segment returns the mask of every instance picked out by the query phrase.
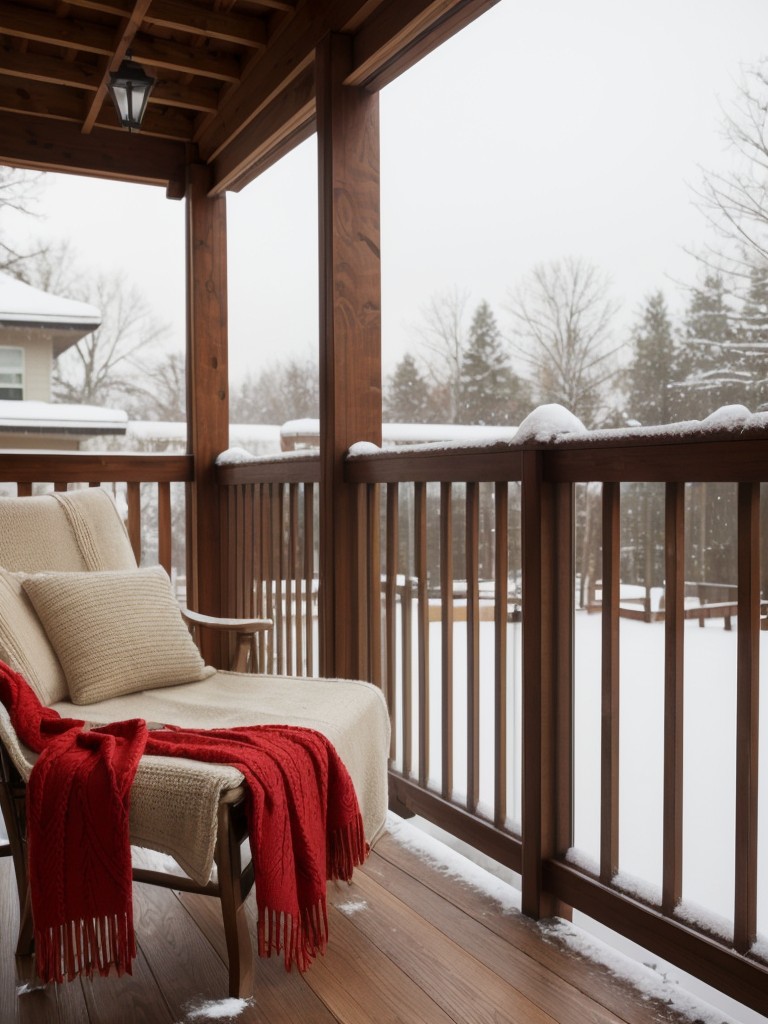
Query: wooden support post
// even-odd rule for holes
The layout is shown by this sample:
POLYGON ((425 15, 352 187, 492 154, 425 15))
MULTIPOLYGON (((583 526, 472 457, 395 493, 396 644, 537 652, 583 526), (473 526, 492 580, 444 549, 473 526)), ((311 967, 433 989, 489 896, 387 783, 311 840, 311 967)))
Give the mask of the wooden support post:
POLYGON ((351 38, 331 33, 317 47, 315 64, 319 172, 320 384, 321 503, 320 508, 320 671, 324 676, 364 677, 370 659, 360 647, 357 616, 365 613, 365 601, 357 595, 354 532, 357 527, 355 488, 344 480, 344 456, 350 445, 359 439, 381 444, 381 314, 379 198, 379 119, 377 95, 342 83, 352 69, 351 38))
MULTIPOLYGON (((187 538, 188 602, 191 608, 209 614, 222 614, 224 599, 220 570, 221 531, 219 499, 215 476, 215 457, 228 447, 227 279, 226 270, 226 209, 224 196, 208 197, 209 171, 204 165, 191 165, 188 172, 186 253, 187 257, 187 395, 188 449, 194 458, 194 479, 188 490, 187 511, 188 525, 187 538)), ((217 665, 219 657, 218 639, 202 629, 201 650, 207 661, 217 665)))

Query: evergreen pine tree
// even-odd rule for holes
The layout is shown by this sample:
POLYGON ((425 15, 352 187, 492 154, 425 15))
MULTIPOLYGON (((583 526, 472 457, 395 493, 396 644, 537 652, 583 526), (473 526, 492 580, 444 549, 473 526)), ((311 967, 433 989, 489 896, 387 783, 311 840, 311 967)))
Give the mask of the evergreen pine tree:
POLYGON ((400 361, 387 381, 387 386, 384 396, 383 411, 385 421, 397 423, 424 423, 434 421, 429 383, 420 370, 413 356, 409 352, 400 361))
POLYGON ((458 422, 485 425, 515 425, 530 411, 531 399, 529 388, 513 371, 492 311, 488 303, 483 300, 476 310, 470 327, 468 343, 462 359, 459 398, 458 422))
POLYGON ((627 410, 629 417, 645 425, 673 422, 680 405, 677 391, 671 386, 679 377, 679 363, 677 346, 663 293, 659 290, 647 298, 641 317, 632 334, 633 356, 627 375, 628 387, 627 410))
POLYGON ((682 379, 680 384, 681 402, 681 413, 684 418, 704 418, 722 405, 738 403, 749 404, 749 374, 742 354, 736 345, 736 332, 734 312, 729 302, 725 283, 721 274, 706 274, 701 287, 695 289, 687 312, 685 324, 685 343, 681 361, 682 379))
POLYGON ((752 378, 751 401, 746 403, 752 411, 763 411, 768 408, 768 260, 761 260, 752 264, 750 268, 748 291, 743 304, 738 323, 738 336, 745 367, 749 368, 752 378))

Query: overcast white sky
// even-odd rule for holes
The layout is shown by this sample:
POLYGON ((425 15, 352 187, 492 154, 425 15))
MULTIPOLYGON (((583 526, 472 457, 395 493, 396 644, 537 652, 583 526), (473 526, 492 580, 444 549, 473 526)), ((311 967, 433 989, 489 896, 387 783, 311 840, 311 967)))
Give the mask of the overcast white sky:
MULTIPOLYGON (((389 87, 381 94, 383 324, 385 366, 389 369, 414 342, 421 309, 436 295, 455 287, 469 292, 471 306, 484 298, 492 304, 503 330, 508 325, 504 305, 509 288, 536 263, 567 255, 582 256, 609 273, 627 324, 645 295, 661 286, 676 303, 671 278, 692 281, 697 269, 682 248, 699 245, 708 235, 703 217, 693 206, 691 188, 701 180, 700 169, 726 166, 720 106, 733 98, 741 64, 751 64, 768 53, 768 5, 762 0, 503 0, 493 9, 389 87)), ((316 146, 313 138, 238 195, 229 195, 230 355, 234 378, 285 353, 310 354, 317 345, 317 239, 316 146)), ((43 218, 30 229, 53 240, 68 238, 88 269, 123 269, 170 328, 170 346, 182 347, 184 334, 183 203, 167 200, 161 189, 50 175, 40 207, 43 218)))

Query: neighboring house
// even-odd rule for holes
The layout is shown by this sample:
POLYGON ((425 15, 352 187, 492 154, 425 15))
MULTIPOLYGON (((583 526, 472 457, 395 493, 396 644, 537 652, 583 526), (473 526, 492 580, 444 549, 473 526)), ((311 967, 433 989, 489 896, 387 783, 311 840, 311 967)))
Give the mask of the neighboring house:
POLYGON ((86 303, 59 297, 28 285, 5 273, 0 273, 0 448, 36 448, 77 449, 83 440, 106 434, 125 434, 127 415, 119 410, 51 403, 51 380, 54 360, 101 324, 101 313, 97 308, 86 303))

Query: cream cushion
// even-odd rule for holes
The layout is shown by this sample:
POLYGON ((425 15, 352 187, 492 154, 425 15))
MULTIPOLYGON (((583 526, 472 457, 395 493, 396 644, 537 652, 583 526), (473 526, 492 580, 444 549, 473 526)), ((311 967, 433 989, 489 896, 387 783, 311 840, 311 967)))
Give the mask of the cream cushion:
MULTIPOLYGON (((64 700, 53 705, 58 714, 100 724, 139 717, 156 722, 194 728, 227 728, 245 725, 274 724, 298 725, 318 729, 333 743, 350 774, 359 801, 367 840, 372 843, 384 825, 387 807, 387 764, 390 730, 388 711, 381 691, 369 684, 356 681, 266 676, 220 672, 200 682, 116 698, 85 708, 64 700)), ((131 792, 130 825, 131 843, 171 855, 191 877, 203 885, 211 875, 216 839, 218 801, 222 791, 238 787, 243 775, 231 766, 146 755, 141 759, 131 792)), ((25 781, 37 756, 22 746, 11 727, 5 708, 0 704, 0 736, 25 781)))
POLYGON ((22 576, 22 585, 30 599, 63 669, 71 700, 78 705, 91 704, 139 691, 198 681, 212 674, 214 669, 206 667, 183 621, 167 575, 160 566, 122 571, 44 573, 22 576))
POLYGON ((0 659, 23 676, 32 688, 41 702, 46 705, 70 698, 65 676, 58 659, 33 607, 23 589, 20 577, 0 568, 0 659))

